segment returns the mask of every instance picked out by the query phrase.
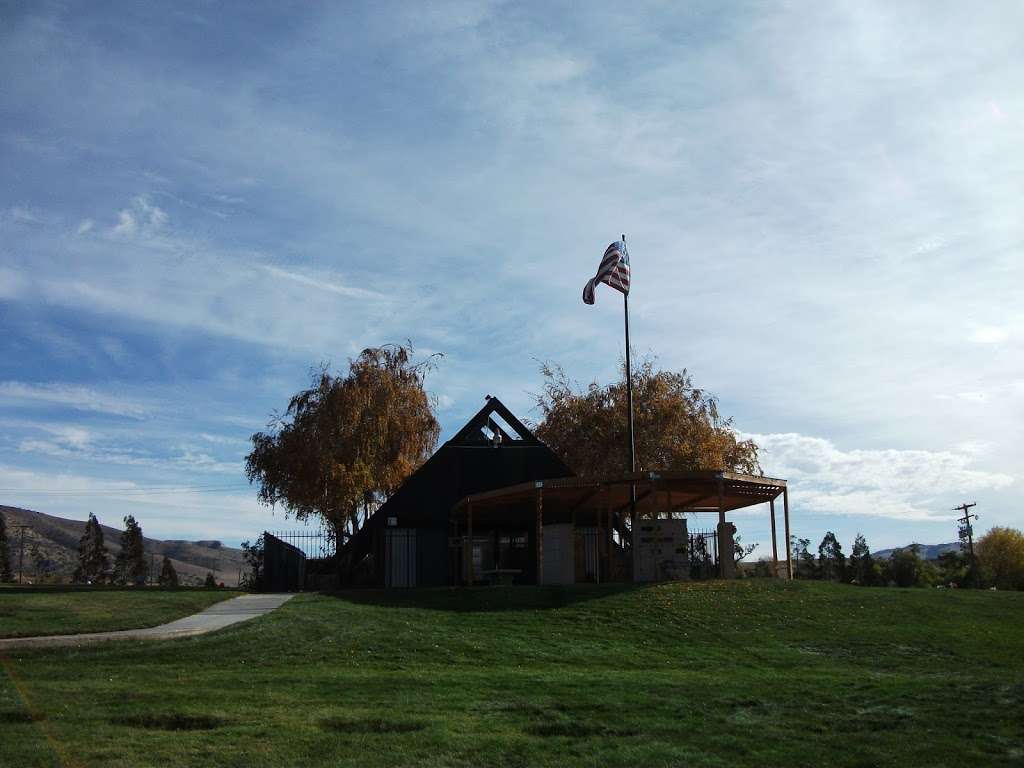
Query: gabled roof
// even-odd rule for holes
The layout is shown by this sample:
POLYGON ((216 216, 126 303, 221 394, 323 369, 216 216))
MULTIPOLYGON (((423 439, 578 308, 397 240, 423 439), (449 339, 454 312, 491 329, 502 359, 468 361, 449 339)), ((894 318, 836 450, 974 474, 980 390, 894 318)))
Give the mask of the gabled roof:
POLYGON ((529 430, 497 397, 487 395, 485 404, 446 445, 483 445, 492 443, 492 434, 500 435, 502 445, 540 445, 540 442, 529 430), (504 427, 494 416, 504 421, 504 427))
POLYGON ((382 526, 388 517, 398 517, 400 526, 432 525, 445 529, 451 507, 466 495, 493 490, 520 483, 572 476, 573 472, 551 449, 534 436, 524 424, 496 397, 488 396, 485 404, 458 433, 445 443, 418 469, 401 486, 371 517, 350 541, 352 547, 367 546, 371 531, 382 526), (500 446, 495 447, 491 439, 495 431, 502 436, 500 446))

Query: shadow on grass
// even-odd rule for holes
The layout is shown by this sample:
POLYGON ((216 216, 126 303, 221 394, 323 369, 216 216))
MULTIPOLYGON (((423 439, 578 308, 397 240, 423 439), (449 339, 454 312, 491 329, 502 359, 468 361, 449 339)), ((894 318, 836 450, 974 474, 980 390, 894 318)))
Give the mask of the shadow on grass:
POLYGON ((131 727, 157 730, 178 731, 211 730, 222 727, 227 721, 222 718, 210 715, 189 715, 174 713, 167 714, 151 714, 124 716, 111 719, 113 724, 131 727))
POLYGON ((170 588, 153 585, 139 586, 128 586, 104 584, 39 584, 33 585, 1 584, 0 589, 0 595, 11 594, 49 594, 72 593, 96 593, 131 592, 135 593, 154 592, 232 592, 245 591, 234 588, 227 588, 196 586, 181 586, 170 588))
POLYGON ((542 737, 559 737, 578 738, 601 737, 630 737, 639 735, 641 731, 637 728, 625 727, 617 727, 586 723, 578 721, 570 721, 566 722, 560 722, 533 724, 524 727, 524 732, 530 735, 542 737))
POLYGON ((320 726, 325 729, 346 733, 376 733, 380 734, 395 733, 409 733, 423 730, 426 726, 422 723, 413 721, 399 721, 376 718, 352 718, 332 717, 320 720, 320 726))
POLYGON ((390 589, 368 588, 323 592, 322 595, 355 604, 395 608, 408 608, 454 612, 532 611, 560 608, 644 589, 646 585, 622 584, 603 585, 472 587, 390 589))
POLYGON ((0 724, 14 725, 19 724, 30 724, 36 721, 36 719, 45 719, 41 714, 38 718, 34 718, 30 713, 23 711, 14 711, 6 710, 0 712, 0 724))

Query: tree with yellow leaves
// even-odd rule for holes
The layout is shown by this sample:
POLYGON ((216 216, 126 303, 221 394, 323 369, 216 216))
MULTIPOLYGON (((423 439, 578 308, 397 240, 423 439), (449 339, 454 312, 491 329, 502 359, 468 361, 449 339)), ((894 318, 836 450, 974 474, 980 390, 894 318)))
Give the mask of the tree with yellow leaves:
POLYGON ((325 366, 313 375, 313 386, 292 397, 284 414, 275 418, 267 431, 252 435, 253 449, 245 460, 248 480, 259 484, 258 500, 271 507, 279 504, 299 521, 318 517, 340 540, 356 532, 375 508, 432 454, 441 430, 434 414, 435 404, 424 388, 424 377, 433 364, 433 357, 414 363, 412 344, 368 348, 350 362, 347 375, 333 375, 325 366))
POLYGON ((988 583, 1000 589, 1024 589, 1024 534, 1019 530, 1007 527, 994 527, 977 541, 975 548, 983 578, 988 583))
MULTIPOLYGON (((751 440, 740 440, 733 428, 731 419, 719 416, 716 399, 704 390, 695 387, 687 371, 676 372, 657 370, 654 358, 646 358, 634 369, 633 378, 636 461, 638 470, 726 470, 759 475, 758 446, 751 440)), ((534 397, 543 419, 536 426, 536 434, 578 474, 586 478, 628 472, 627 401, 625 379, 602 386, 595 382, 583 389, 569 379, 560 365, 546 363, 541 366, 544 383, 542 392, 534 397)))

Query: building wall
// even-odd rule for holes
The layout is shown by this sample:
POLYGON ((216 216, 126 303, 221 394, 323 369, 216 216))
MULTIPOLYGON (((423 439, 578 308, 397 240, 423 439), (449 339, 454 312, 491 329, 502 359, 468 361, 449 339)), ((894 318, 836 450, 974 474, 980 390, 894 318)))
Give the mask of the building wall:
POLYGON ((552 524, 543 526, 543 568, 542 579, 544 584, 572 584, 576 582, 575 565, 575 532, 572 524, 552 524))

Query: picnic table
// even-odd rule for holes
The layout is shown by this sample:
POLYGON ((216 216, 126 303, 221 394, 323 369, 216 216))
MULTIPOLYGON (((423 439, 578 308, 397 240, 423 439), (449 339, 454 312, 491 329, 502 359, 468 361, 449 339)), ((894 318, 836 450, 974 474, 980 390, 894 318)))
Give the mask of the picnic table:
POLYGON ((522 573, 521 569, 495 568, 482 571, 482 575, 487 578, 492 585, 497 584, 503 586, 508 586, 512 584, 515 577, 522 573))

